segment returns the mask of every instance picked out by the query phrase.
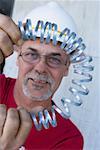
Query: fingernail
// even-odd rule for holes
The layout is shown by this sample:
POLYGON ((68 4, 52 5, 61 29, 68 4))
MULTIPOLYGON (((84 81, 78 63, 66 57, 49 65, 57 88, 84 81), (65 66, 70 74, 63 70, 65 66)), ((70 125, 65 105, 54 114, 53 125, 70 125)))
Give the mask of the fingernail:
POLYGON ((21 39, 19 39, 17 43, 18 46, 20 46, 25 42, 21 39))
POLYGON ((21 106, 18 106, 17 109, 20 110, 21 109, 25 109, 21 106))

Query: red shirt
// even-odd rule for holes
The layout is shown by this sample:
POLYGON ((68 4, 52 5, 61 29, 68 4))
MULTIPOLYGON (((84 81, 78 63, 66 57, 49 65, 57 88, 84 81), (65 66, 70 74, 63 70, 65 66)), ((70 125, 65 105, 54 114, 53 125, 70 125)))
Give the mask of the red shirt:
MULTIPOLYGON (((80 132, 74 124, 68 119, 67 120, 63 118, 57 113, 56 112, 57 122, 57 127, 53 128, 55 127, 50 126, 49 129, 42 129, 41 131, 37 131, 34 126, 34 124, 24 145, 24 146, 26 150, 62 150, 82 150, 83 148, 83 138, 80 132)), ((13 90, 15 83, 16 79, 8 78, 7 79, 4 75, 0 75, 0 103, 2 104, 6 104, 7 106, 7 108, 13 107, 16 108, 17 106, 14 99, 13 94, 13 90)))

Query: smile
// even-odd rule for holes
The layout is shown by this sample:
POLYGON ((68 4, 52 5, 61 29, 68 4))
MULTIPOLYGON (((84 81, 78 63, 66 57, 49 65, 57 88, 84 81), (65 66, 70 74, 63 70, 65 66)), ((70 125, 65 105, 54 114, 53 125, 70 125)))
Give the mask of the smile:
POLYGON ((38 80, 31 78, 29 78, 27 79, 32 81, 32 85, 39 88, 43 88, 47 83, 48 85, 48 82, 43 80, 38 80))

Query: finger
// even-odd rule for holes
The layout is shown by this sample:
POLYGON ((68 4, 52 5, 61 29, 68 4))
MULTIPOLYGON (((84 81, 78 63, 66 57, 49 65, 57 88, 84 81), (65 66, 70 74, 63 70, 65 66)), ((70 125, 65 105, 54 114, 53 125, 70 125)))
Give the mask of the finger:
POLYGON ((19 110, 18 108, 21 122, 20 128, 16 137, 16 139, 18 142, 18 144, 19 142, 21 146, 25 141, 31 129, 32 125, 32 120, 29 113, 23 108, 19 108, 19 110))
POLYGON ((11 42, 11 41, 8 36, 4 31, 0 29, 0 48, 2 51, 2 52, 4 55, 6 57, 12 54, 13 50, 13 46, 11 42))
POLYGON ((14 108, 10 108, 7 113, 7 116, 6 121, 4 127, 3 133, 2 137, 4 141, 5 139, 5 141, 9 139, 10 140, 12 140, 16 135, 18 131, 19 125, 20 124, 18 111, 14 108))
POLYGON ((0 48, 0 65, 3 61, 4 57, 0 48))
POLYGON ((6 115, 6 106, 4 104, 0 104, 0 137, 2 135, 4 123, 5 123, 6 115))
POLYGON ((0 14, 0 28, 4 30, 9 36, 13 42, 14 43, 18 45, 22 45, 22 43, 23 43, 21 38, 21 34, 17 26, 10 17, 6 16, 2 14, 0 14))

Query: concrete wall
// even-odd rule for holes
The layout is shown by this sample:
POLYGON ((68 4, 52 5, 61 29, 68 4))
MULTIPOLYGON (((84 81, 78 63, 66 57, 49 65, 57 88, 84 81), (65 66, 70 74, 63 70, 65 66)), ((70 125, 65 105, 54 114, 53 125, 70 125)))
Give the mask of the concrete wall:
MULTIPOLYGON (((99 130, 100 122, 100 96, 99 92, 100 86, 100 46, 99 42, 100 38, 100 10, 100 2, 95 0, 64 0, 60 1, 57 1, 63 8, 71 14, 75 21, 76 22, 79 33, 84 39, 87 46, 87 52, 88 54, 93 56, 93 64, 95 67, 94 73, 92 73, 93 75, 93 79, 92 84, 89 84, 88 86, 90 90, 90 94, 86 97, 83 97, 83 105, 80 107, 71 107, 71 114, 72 114, 71 118, 74 122, 79 128, 83 134, 85 142, 84 146, 84 150, 100 150, 100 128, 99 130)), ((45 5, 49 0, 44 1, 42 0, 15 0, 15 4, 13 14, 13 18, 16 22, 19 20, 24 18, 29 11, 39 6, 40 5, 45 5)), ((15 63, 15 59, 16 55, 11 56, 7 61, 7 64, 4 73, 8 76, 16 77, 16 70, 17 68, 12 66, 12 62, 15 63)), ((68 79, 64 79, 64 83, 63 81, 61 88, 61 91, 56 94, 54 98, 57 102, 62 95, 67 95, 67 92, 64 91, 63 88, 65 89, 65 85, 67 88, 67 85, 72 76, 71 75, 68 79)))

